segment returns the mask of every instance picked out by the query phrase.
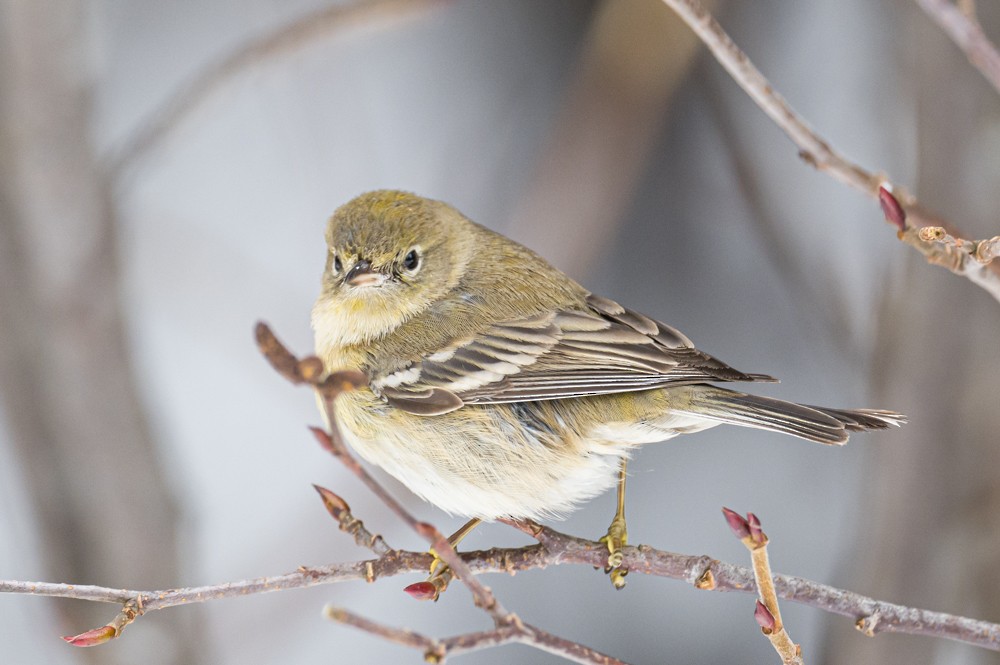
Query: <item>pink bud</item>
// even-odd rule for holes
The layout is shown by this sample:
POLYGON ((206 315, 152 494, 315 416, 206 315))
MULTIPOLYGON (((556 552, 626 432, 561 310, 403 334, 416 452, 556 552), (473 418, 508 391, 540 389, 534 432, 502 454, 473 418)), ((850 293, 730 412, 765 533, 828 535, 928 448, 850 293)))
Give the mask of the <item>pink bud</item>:
POLYGON ((117 637, 117 632, 113 626, 107 625, 80 634, 75 636, 63 636, 62 639, 72 646, 83 647, 88 647, 100 645, 117 637))
POLYGON ((906 212, 891 191, 891 187, 886 184, 882 184, 879 188, 878 193, 879 201, 884 215, 887 221, 895 225, 901 231, 905 231, 906 212))
POLYGON ((438 590, 435 585, 428 581, 422 581, 407 586, 403 589, 407 593, 414 599, 423 601, 430 600, 437 600, 438 594, 438 590))
POLYGON ((733 510, 723 507, 722 511, 728 523, 730 528, 735 536, 740 539, 747 538, 750 534, 750 528, 747 520, 733 510))
POLYGON ((771 634, 774 630, 776 625, 775 618, 766 606, 759 600, 757 600, 754 615, 755 619, 759 625, 766 634, 771 634))

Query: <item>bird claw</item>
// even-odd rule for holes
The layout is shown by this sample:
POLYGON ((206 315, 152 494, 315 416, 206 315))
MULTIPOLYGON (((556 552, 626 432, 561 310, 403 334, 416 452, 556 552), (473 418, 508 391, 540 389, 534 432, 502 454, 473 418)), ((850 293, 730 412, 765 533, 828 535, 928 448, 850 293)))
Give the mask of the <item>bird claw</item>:
POLYGON ((622 589, 626 583, 625 578, 629 571, 622 567, 624 559, 623 548, 627 545, 628 537, 626 523, 623 516, 616 516, 609 527, 607 533, 598 540, 608 548, 609 553, 604 572, 609 575, 613 586, 617 589, 622 589))

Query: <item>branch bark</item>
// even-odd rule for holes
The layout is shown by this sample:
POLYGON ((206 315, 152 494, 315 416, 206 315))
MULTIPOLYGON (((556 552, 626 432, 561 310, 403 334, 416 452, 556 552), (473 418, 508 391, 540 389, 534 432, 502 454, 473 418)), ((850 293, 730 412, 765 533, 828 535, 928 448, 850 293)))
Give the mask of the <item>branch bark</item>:
MULTIPOLYGON (((0 592, 76 599, 115 604, 138 603, 144 613, 181 605, 358 580, 369 582, 411 573, 425 574, 432 559, 428 553, 391 549, 381 556, 364 560, 303 568, 283 574, 205 586, 158 590, 139 590, 80 585, 4 580, 0 581, 0 592)), ((777 597, 849 618, 868 634, 890 632, 944 638, 1000 652, 1000 624, 886 602, 795 576, 775 574, 773 578, 777 597)), ((474 574, 503 573, 512 575, 521 571, 564 565, 604 567, 608 551, 604 544, 566 534, 544 527, 537 531, 524 526, 524 531, 536 537, 539 544, 517 548, 498 548, 460 553, 461 559, 474 574)), ((689 555, 656 549, 647 545, 624 547, 624 563, 632 573, 679 580, 699 589, 756 594, 757 589, 751 568, 720 561, 705 555, 689 555), (703 583, 709 577, 715 582, 710 585, 703 583)))

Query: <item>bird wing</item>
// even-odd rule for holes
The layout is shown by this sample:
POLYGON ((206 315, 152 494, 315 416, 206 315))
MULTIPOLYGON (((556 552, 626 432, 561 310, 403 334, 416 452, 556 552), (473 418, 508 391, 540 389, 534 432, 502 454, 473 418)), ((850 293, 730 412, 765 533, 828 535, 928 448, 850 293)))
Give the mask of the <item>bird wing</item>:
POLYGON ((371 388, 390 404, 408 412, 425 415, 443 414, 467 404, 489 404, 560 399, 642 390, 709 381, 774 381, 770 376, 743 373, 696 349, 688 338, 674 328, 627 309, 604 297, 589 295, 584 308, 553 311, 494 325, 470 338, 462 339, 401 369, 372 377, 371 388))

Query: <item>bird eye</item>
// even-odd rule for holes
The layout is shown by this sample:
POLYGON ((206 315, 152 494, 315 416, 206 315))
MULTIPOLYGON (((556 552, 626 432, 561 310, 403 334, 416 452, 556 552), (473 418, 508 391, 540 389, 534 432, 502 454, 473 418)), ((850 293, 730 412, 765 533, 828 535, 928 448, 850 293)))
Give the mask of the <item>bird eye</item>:
POLYGON ((417 270, 420 264, 420 256, 418 251, 416 248, 412 248, 406 255, 403 260, 403 267, 408 271, 413 272, 417 270))
POLYGON ((342 263, 338 254, 334 254, 333 263, 333 268, 335 273, 341 272, 342 268, 342 263))

